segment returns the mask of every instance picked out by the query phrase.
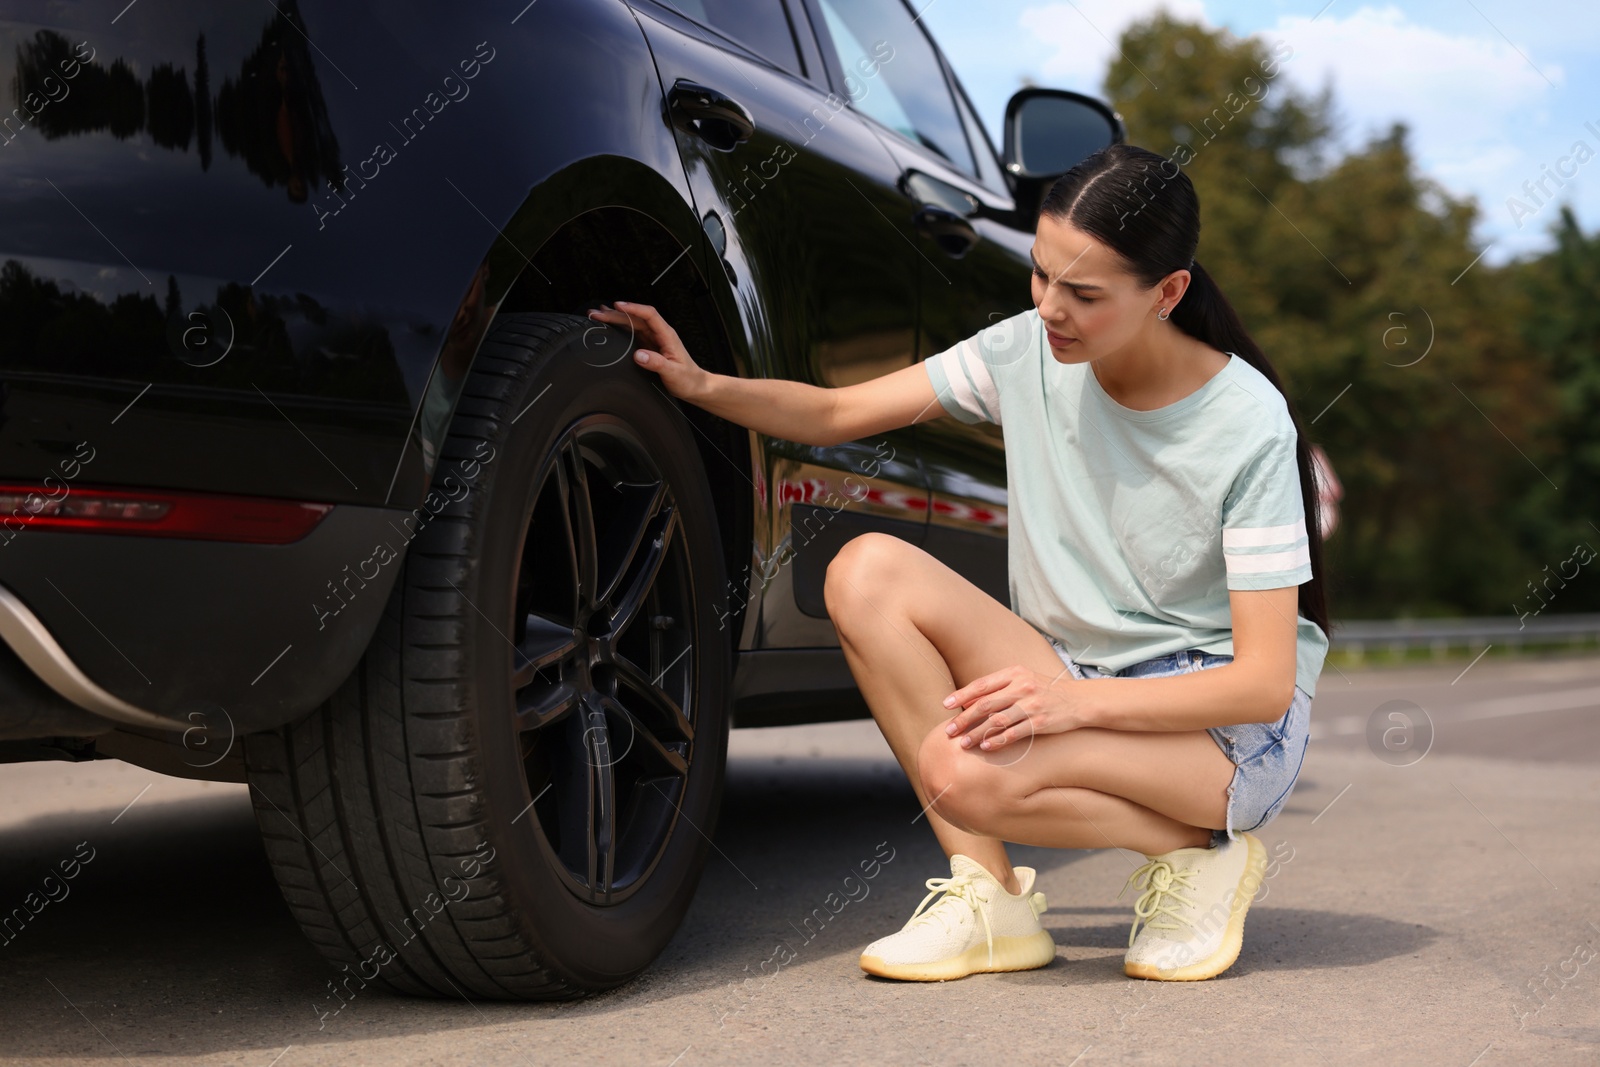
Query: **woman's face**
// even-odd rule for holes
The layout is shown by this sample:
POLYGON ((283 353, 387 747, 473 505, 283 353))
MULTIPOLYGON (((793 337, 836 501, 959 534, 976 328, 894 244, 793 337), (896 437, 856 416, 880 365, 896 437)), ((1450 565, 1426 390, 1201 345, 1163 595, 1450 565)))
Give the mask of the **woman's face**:
POLYGON ((1072 226, 1041 213, 1032 250, 1035 266, 1032 278, 1032 297, 1046 328, 1053 356, 1062 363, 1083 363, 1121 350, 1161 321, 1155 317, 1161 307, 1174 307, 1176 299, 1162 299, 1173 287, 1173 278, 1187 278, 1187 272, 1177 272, 1163 285, 1141 290, 1134 278, 1123 270, 1117 256, 1108 247, 1072 226))

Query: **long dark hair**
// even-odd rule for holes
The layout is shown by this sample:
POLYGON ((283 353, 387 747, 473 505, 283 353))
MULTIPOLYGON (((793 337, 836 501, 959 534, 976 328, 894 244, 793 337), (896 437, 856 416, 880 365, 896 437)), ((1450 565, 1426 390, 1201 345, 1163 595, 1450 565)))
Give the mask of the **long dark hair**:
POLYGON ((1095 152, 1054 182, 1041 205, 1040 213, 1092 236, 1117 254, 1142 288, 1151 288, 1177 269, 1189 269, 1192 281, 1170 314, 1170 321, 1182 331, 1220 351, 1236 353, 1267 378, 1284 397, 1297 434, 1296 453, 1313 578, 1298 587, 1298 612, 1328 635, 1330 627, 1325 596, 1319 504, 1311 446, 1296 409, 1273 366, 1250 335, 1212 277, 1195 259, 1200 226, 1198 198, 1189 178, 1171 159, 1144 148, 1119 142, 1095 152))

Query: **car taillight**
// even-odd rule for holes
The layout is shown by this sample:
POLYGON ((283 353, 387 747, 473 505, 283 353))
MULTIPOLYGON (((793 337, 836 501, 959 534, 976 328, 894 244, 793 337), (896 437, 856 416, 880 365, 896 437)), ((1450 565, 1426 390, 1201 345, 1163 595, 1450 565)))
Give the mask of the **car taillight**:
POLYGON ((95 488, 66 485, 55 496, 35 485, 0 484, 0 542, 6 542, 25 529, 40 529, 187 538, 265 544, 286 544, 303 538, 333 508, 330 504, 211 494, 166 491, 95 488))

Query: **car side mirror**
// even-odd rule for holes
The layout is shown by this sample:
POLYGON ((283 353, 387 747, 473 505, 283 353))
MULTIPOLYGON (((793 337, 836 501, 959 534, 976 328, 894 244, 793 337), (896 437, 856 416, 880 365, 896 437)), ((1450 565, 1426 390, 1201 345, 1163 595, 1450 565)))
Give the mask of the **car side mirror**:
POLYGON ((1098 99, 1071 91, 1028 87, 1010 97, 1005 114, 1003 164, 1015 188, 1019 220, 1030 231, 1037 221, 1038 207, 1053 181, 1092 153, 1111 144, 1124 142, 1126 131, 1120 115, 1098 99))

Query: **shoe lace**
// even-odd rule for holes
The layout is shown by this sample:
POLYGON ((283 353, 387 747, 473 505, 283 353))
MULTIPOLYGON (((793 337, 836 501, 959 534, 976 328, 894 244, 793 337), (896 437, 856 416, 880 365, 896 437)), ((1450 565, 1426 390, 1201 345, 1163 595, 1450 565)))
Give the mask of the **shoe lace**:
POLYGON ((982 920, 985 928, 988 953, 988 965, 993 965, 993 935, 985 902, 978 892, 973 875, 963 874, 946 878, 934 877, 926 880, 925 885, 930 891, 914 912, 906 927, 936 920, 951 931, 954 912, 944 904, 957 900, 966 903, 982 920), (923 910, 940 893, 945 894, 933 908, 923 910))
POLYGON ((1198 871, 1190 868, 1176 868, 1167 860, 1153 859, 1134 871, 1119 893, 1118 898, 1131 886, 1145 890, 1134 901, 1135 918, 1129 937, 1129 945, 1132 946, 1142 920, 1146 927, 1153 929, 1176 930, 1192 926, 1194 921, 1178 910, 1178 906, 1194 907, 1195 902, 1181 893, 1179 888, 1198 891, 1192 880, 1198 871))

